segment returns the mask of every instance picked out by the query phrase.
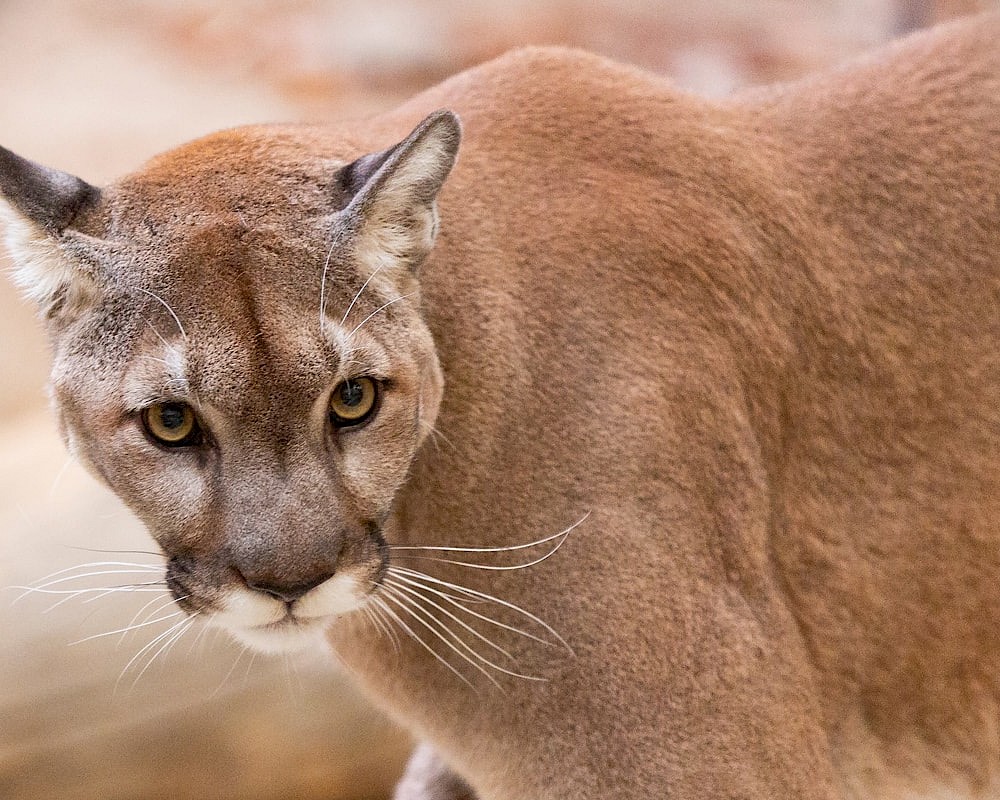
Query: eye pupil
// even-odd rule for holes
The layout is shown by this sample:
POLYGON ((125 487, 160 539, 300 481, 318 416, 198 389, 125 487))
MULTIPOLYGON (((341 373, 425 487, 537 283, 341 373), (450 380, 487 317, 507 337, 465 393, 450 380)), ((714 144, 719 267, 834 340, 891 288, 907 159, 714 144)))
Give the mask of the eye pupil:
POLYGON ((340 400, 343 405, 350 407, 356 407, 363 401, 365 393, 361 384, 353 381, 344 381, 340 387, 340 400))
POLYGON ((185 408, 178 404, 166 404, 161 408, 160 415, 160 421, 164 427, 171 430, 181 428, 185 423, 186 419, 185 408))

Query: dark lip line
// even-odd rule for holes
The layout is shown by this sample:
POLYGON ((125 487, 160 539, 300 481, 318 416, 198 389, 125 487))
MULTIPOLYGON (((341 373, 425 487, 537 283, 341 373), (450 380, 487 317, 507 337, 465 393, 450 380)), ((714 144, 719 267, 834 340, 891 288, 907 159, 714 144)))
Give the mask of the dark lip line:
POLYGON ((285 615, 277 621, 260 625, 251 626, 246 630, 263 631, 272 631, 290 628, 306 628, 315 626, 325 620, 330 620, 343 615, 339 614, 327 614, 319 616, 308 617, 304 617, 294 614, 290 609, 286 609, 285 615))
POLYGON ((264 631, 273 631, 291 627, 303 627, 307 622, 302 618, 296 616, 290 611, 286 610, 285 615, 277 621, 260 625, 252 626, 247 630, 264 631))

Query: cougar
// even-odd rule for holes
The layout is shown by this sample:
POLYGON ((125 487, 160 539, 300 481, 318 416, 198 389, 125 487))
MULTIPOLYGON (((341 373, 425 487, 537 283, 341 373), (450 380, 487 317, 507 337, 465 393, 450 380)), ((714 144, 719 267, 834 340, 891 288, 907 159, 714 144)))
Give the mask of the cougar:
POLYGON ((0 178, 17 281, 38 304, 53 348, 53 400, 68 448, 143 519, 166 558, 165 582, 191 624, 202 619, 266 650, 329 645, 365 691, 422 741, 396 793, 399 800, 585 800, 600 798, 827 798, 982 797, 1000 791, 1000 20, 992 14, 920 34, 829 74, 711 102, 679 92, 660 78, 580 52, 544 48, 519 51, 454 77, 387 114, 354 126, 250 126, 213 134, 166 153, 104 189, 0 149, 0 178))

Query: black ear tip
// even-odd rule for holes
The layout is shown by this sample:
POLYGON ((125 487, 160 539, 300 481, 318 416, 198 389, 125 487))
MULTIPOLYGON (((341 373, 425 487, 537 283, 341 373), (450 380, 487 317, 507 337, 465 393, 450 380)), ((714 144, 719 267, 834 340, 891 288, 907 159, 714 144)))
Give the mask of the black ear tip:
POLYGON ((20 156, 0 146, 0 194, 26 217, 52 234, 58 234, 71 224, 79 211, 86 205, 97 201, 100 195, 99 189, 72 175, 42 166, 20 156))

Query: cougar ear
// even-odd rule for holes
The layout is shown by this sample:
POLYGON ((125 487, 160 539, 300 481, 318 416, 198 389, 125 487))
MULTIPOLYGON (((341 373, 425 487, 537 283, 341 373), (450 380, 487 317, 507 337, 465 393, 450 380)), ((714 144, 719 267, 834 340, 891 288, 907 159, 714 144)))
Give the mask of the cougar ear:
POLYGON ((28 297, 36 301, 47 314, 55 303, 61 304, 75 296, 88 293, 93 287, 91 278, 60 244, 81 209, 98 201, 101 193, 98 189, 71 175, 39 165, 0 147, 0 217, 6 224, 6 242, 15 264, 14 279, 28 297))
POLYGON ((461 138, 461 127, 458 117, 450 111, 438 111, 425 119, 400 143, 384 151, 364 156, 340 170, 341 185, 352 198, 343 213, 356 232, 355 247, 357 256, 371 268, 391 267, 400 264, 414 270, 430 252, 437 230, 436 198, 455 162, 461 138))

